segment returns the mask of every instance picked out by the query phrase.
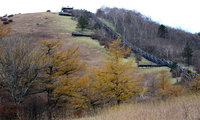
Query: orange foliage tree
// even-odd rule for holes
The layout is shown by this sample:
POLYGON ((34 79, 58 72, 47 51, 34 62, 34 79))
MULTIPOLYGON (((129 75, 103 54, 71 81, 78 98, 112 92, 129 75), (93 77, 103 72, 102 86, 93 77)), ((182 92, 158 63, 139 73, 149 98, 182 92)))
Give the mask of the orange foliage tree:
POLYGON ((137 95, 142 94, 143 90, 142 89, 140 80, 142 79, 143 75, 137 75, 136 73, 136 69, 132 67, 133 61, 132 59, 126 59, 125 61, 124 56, 125 56, 130 53, 130 48, 125 48, 125 45, 122 45, 120 39, 116 39, 118 40, 112 42, 109 46, 107 50, 108 50, 108 55, 106 58, 106 62, 99 68, 94 68, 94 75, 93 73, 91 77, 95 82, 94 87, 97 92, 101 97, 103 99, 107 102, 113 102, 119 104, 124 101, 128 100, 136 96, 137 95))
POLYGON ((44 87, 48 94, 48 100, 49 112, 48 119, 51 119, 51 112, 52 110, 55 106, 60 98, 65 98, 65 101, 67 101, 67 98, 72 96, 73 88, 72 89, 74 80, 78 74, 78 72, 84 69, 85 65, 85 63, 81 62, 79 59, 79 47, 78 47, 74 49, 63 49, 62 47, 62 43, 63 43, 60 39, 58 40, 48 40, 50 41, 45 40, 41 42, 41 49, 46 55, 47 60, 48 58, 49 64, 47 68, 43 73, 42 86, 44 87))
POLYGON ((4 38, 3 37, 11 32, 11 27, 9 26, 4 26, 1 22, 0 25, 0 39, 4 38))
POLYGON ((172 85, 170 82, 170 75, 165 71, 161 71, 160 74, 157 79, 159 80, 159 82, 157 86, 158 90, 158 94, 162 97, 161 98, 165 100, 166 99, 173 96, 178 96, 182 94, 183 92, 183 88, 179 85, 172 85))
POLYGON ((192 93, 196 93, 196 94, 200 93, 200 75, 198 76, 194 79, 194 81, 189 84, 189 88, 192 93))
POLYGON ((69 99, 69 101, 73 108, 85 108, 83 109, 93 108, 93 109, 97 106, 101 105, 102 103, 101 101, 103 100, 99 94, 95 87, 96 81, 95 83, 94 79, 91 79, 92 74, 93 76, 93 71, 89 68, 88 67, 86 74, 80 77, 77 77, 73 83, 72 88, 73 91, 71 99, 69 99))
MULTIPOLYGON (((85 68, 85 63, 81 62, 79 59, 79 47, 78 47, 74 49, 62 49, 62 42, 63 41, 59 40, 52 41, 54 40, 50 41, 43 41, 41 42, 42 46, 41 48, 46 54, 46 56, 49 61, 49 65, 47 69, 45 70, 45 74, 47 78, 47 81, 43 81, 45 82, 45 87, 49 89, 52 89, 51 92, 52 95, 54 94, 54 97, 52 96, 52 98, 56 99, 56 96, 63 95, 65 91, 66 92, 71 90, 64 89, 66 88, 66 84, 72 80, 77 74, 80 71, 85 68)), ((71 86, 70 84, 69 87, 71 86)))
MULTIPOLYGON (((130 50, 129 48, 125 49, 125 45, 121 45, 121 41, 119 38, 118 40, 111 43, 108 49, 108 55, 106 56, 106 60, 104 64, 97 68, 97 67, 88 68, 86 74, 74 80, 71 85, 72 96, 69 100, 71 104, 73 107, 78 108, 94 108, 105 103, 111 103, 111 104, 115 103, 119 104, 122 102, 129 100, 137 95, 142 94, 144 91, 141 86, 140 81, 143 76, 144 75, 136 75, 136 69, 132 67, 133 60, 131 59, 126 60, 125 61, 124 56, 131 51, 130 50)), ((66 88, 69 89, 66 85, 66 88)), ((63 87, 62 90, 58 90, 63 91, 63 87)), ((67 92, 67 90, 64 91, 67 92)))

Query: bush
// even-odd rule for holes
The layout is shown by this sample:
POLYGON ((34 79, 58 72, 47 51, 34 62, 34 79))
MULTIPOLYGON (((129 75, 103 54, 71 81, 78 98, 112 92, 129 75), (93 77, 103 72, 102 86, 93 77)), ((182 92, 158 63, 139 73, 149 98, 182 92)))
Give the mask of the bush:
POLYGON ((10 23, 14 21, 11 19, 8 20, 9 24, 10 23))
POLYGON ((194 80, 194 81, 189 84, 190 91, 193 93, 200 93, 200 76, 197 76, 194 80))
POLYGON ((7 21, 9 20, 6 18, 2 18, 1 21, 4 21, 2 22, 7 21))
POLYGON ((97 33, 93 34, 92 34, 91 38, 93 39, 100 40, 102 36, 97 33))
POLYGON ((8 18, 15 16, 13 15, 9 15, 8 18))
POLYGON ((6 25, 10 23, 8 21, 4 21, 3 24, 6 25))
POLYGON ((22 108, 25 106, 22 105, 8 104, 4 105, 1 105, 0 108, 1 115, 1 119, 12 120, 21 118, 19 119, 23 119, 22 110, 22 108))

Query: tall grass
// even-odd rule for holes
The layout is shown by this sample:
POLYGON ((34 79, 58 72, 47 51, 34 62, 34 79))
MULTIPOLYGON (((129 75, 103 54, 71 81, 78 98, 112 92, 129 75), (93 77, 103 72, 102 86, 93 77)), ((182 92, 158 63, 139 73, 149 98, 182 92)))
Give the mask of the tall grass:
POLYGON ((140 103, 136 104, 125 104, 107 109, 104 110, 95 116, 91 117, 89 116, 84 118, 76 119, 79 120, 199 120, 200 118, 200 96, 190 95, 192 96, 189 96, 179 97, 171 100, 154 103, 148 103, 144 104, 140 103))

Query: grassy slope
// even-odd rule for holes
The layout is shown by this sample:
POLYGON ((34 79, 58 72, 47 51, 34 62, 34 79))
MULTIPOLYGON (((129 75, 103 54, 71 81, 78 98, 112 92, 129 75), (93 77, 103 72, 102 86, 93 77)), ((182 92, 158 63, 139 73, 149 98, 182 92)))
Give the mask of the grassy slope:
MULTIPOLYGON (((71 19, 71 17, 65 16, 60 16, 53 14, 48 14, 58 20, 59 21, 54 24, 52 24, 52 26, 55 30, 55 28, 64 32, 67 32, 71 34, 73 32, 79 31, 81 30, 77 29, 76 28, 77 21, 71 19)), ((103 49, 103 46, 100 46, 98 42, 98 41, 90 39, 92 38, 86 37, 73 37, 71 36, 66 39, 69 40, 85 44, 96 47, 97 49, 98 47, 98 49, 103 51, 104 47, 103 49)), ((83 33, 93 33, 92 31, 88 30, 84 30, 83 33)))
MULTIPOLYGON (((79 46, 80 55, 80 59, 88 63, 88 65, 100 65, 103 59, 102 55, 105 51, 104 47, 99 45, 98 41, 92 39, 87 37, 73 37, 71 36, 72 32, 79 32, 79 29, 76 29, 76 27, 77 21, 71 19, 71 17, 65 16, 59 16, 58 13, 53 13, 41 12, 43 13, 38 13, 20 14, 16 15, 12 18, 14 22, 11 24, 12 28, 12 36, 14 37, 19 34, 20 36, 23 35, 23 38, 27 39, 31 41, 36 40, 34 41, 47 40, 54 40, 59 38, 63 40, 64 42, 63 47, 66 49, 71 48, 75 48, 79 46)), ((85 30, 84 33, 91 33, 93 32, 89 30, 85 30)))
POLYGON ((76 120, 199 120, 200 118, 200 96, 198 96, 192 95, 194 96, 180 97, 176 98, 165 102, 163 101, 159 103, 154 103, 138 104, 140 103, 132 104, 125 104, 107 109, 104 110, 100 112, 96 115, 92 117, 87 117, 79 119, 76 120))
POLYGON ((103 22, 107 25, 112 29, 115 30, 115 28, 113 24, 107 20, 103 19, 104 18, 98 18, 103 21, 101 22, 103 22))
POLYGON ((60 16, 56 14, 50 14, 46 13, 46 15, 45 13, 43 14, 44 16, 47 15, 45 16, 51 17, 57 20, 55 21, 57 22, 55 22, 50 26, 51 28, 60 30, 64 32, 68 32, 71 33, 75 31, 76 30, 76 26, 77 22, 71 19, 71 17, 65 16, 67 17, 63 16, 60 16))
MULTIPOLYGON (((80 48, 80 59, 84 60, 86 62, 90 65, 95 65, 100 64, 97 62, 101 62, 103 60, 102 55, 103 54, 105 53, 105 50, 103 46, 100 46, 97 40, 92 40, 91 38, 87 37, 72 37, 71 34, 73 32, 79 32, 80 30, 76 28, 77 21, 71 19, 71 17, 65 16, 59 16, 56 14, 47 13, 43 13, 43 17, 44 16, 54 19, 54 22, 48 26, 50 27, 48 28, 55 29, 55 31, 60 31, 61 37, 65 42, 66 48, 71 47, 69 48, 79 46, 80 48), (69 36, 65 36, 66 33, 70 34, 69 36)), ((84 33, 91 33, 93 32, 89 30, 85 30, 84 33)))

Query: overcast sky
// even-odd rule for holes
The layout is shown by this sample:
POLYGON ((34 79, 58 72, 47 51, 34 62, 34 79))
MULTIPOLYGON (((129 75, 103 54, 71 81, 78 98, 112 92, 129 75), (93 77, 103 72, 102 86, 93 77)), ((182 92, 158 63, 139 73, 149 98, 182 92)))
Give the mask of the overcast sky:
POLYGON ((131 10, 135 10, 143 14, 144 15, 151 17, 151 19, 159 23, 170 26, 176 28, 180 28, 186 31, 194 33, 199 32, 200 32, 200 0, 1 0, 0 9, 0 16, 7 14, 27 13, 38 12, 43 12, 49 9, 56 12, 60 11, 61 7, 64 6, 68 6, 73 7, 79 9, 85 9, 94 12, 99 8, 103 6, 114 7, 123 8, 131 10))

